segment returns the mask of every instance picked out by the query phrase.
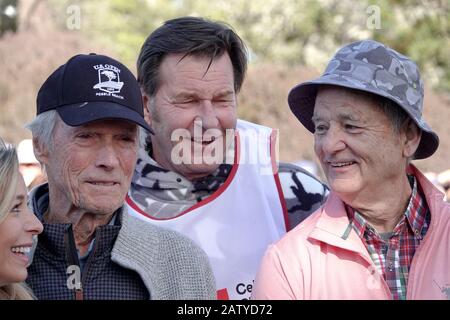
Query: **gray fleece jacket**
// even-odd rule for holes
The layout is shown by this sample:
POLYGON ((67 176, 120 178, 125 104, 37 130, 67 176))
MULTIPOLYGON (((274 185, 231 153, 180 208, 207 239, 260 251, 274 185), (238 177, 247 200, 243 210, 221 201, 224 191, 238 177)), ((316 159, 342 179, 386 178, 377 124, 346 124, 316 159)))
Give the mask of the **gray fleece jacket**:
POLYGON ((122 226, 112 252, 112 260, 123 267, 137 272, 141 277, 149 291, 152 299, 158 300, 165 299, 215 299, 216 297, 214 277, 207 257, 203 251, 189 239, 173 231, 160 228, 150 224, 145 224, 141 221, 123 213, 122 226))

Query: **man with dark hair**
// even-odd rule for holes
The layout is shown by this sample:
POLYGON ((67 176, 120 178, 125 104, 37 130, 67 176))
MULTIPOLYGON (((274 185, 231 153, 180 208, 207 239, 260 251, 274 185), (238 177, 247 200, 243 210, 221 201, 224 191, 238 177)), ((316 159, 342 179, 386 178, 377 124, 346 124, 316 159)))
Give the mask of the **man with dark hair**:
POLYGON ((139 135, 138 126, 152 132, 143 116, 143 108, 139 85, 130 70, 119 62, 106 56, 93 54, 81 54, 73 57, 51 74, 41 87, 37 99, 37 116, 27 127, 32 131, 35 154, 47 173, 48 182, 33 189, 29 199, 34 212, 44 226, 44 231, 40 236, 27 281, 38 299, 215 299, 215 282, 207 257, 191 240, 173 231, 142 223, 127 214, 124 200, 129 188, 136 160, 139 135))
POLYGON ((256 299, 392 299, 397 300, 414 299, 450 299, 450 205, 443 201, 443 194, 411 163, 411 159, 424 159, 431 156, 438 148, 439 138, 422 117, 424 88, 417 65, 409 58, 376 41, 365 40, 348 44, 339 50, 331 60, 322 77, 299 84, 290 91, 288 100, 291 110, 305 127, 314 134, 314 149, 326 175, 331 191, 326 203, 307 219, 267 250, 257 277, 252 295, 256 299))
POLYGON ((307 216, 323 202, 327 191, 326 186, 298 167, 288 164, 276 165, 276 132, 271 129, 238 119, 236 113, 237 100, 236 96, 242 86, 247 66, 247 52, 244 44, 237 34, 228 26, 200 18, 186 17, 167 21, 150 35, 143 45, 137 63, 138 77, 145 106, 145 119, 154 131, 154 135, 142 135, 139 157, 127 200, 130 213, 149 222, 179 231, 192 239, 208 253, 216 278, 219 299, 240 299, 249 297, 257 266, 266 247, 307 216))

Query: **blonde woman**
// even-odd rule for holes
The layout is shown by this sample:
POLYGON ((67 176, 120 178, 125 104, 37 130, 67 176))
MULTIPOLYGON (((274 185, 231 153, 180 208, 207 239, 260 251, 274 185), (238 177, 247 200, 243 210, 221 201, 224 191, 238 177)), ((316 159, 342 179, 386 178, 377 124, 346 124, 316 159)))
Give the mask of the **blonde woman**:
POLYGON ((27 267, 31 260, 30 256, 33 236, 42 232, 43 226, 31 211, 27 208, 27 196, 26 189, 23 177, 19 174, 18 161, 16 151, 12 146, 6 145, 0 138, 0 300, 4 299, 13 300, 23 300, 32 299, 32 296, 27 288, 21 283, 27 278, 27 267))

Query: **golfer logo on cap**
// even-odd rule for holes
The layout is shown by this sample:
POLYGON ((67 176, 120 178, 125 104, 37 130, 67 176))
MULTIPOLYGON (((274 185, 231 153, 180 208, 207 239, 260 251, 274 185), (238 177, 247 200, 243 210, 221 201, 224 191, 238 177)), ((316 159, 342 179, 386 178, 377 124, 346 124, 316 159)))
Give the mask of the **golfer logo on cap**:
POLYGON ((116 95, 116 93, 119 93, 123 86, 124 82, 120 82, 120 69, 114 66, 110 65, 104 65, 102 64, 98 65, 93 65, 94 69, 97 70, 99 82, 92 87, 102 91, 105 93, 96 93, 97 96, 109 95, 113 95, 115 97, 124 99, 122 98, 124 97, 116 95))

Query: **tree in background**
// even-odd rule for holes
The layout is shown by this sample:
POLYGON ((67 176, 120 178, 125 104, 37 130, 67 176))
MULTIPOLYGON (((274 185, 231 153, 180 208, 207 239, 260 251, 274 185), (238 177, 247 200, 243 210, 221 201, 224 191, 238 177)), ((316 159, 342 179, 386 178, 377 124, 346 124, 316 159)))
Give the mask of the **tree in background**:
MULTIPOLYGON (((426 83, 444 90, 444 94, 437 95, 427 88, 425 99, 425 117, 441 136, 441 145, 435 156, 418 164, 422 170, 447 170, 450 159, 450 134, 446 119, 450 119, 450 99, 444 97, 450 90, 449 0, 382 0, 376 1, 324 0, 129 0, 16 0, 16 27, 0 35, 0 125, 0 136, 15 143, 30 136, 23 126, 34 117, 36 95, 41 84, 51 72, 74 54, 94 52, 110 55, 124 62, 133 69, 141 45, 149 33, 168 19, 187 15, 202 16, 230 24, 243 38, 250 48, 251 60, 248 75, 239 97, 239 117, 280 129, 280 159, 286 161, 302 159, 314 160, 311 135, 302 127, 289 111, 286 100, 289 89, 297 83, 317 76, 328 60, 342 44, 365 38, 372 38, 384 42, 418 61, 425 76, 426 83)), ((0 5, 4 6, 6 0, 0 0, 0 5)))
POLYGON ((290 65, 303 65, 322 70, 329 58, 343 44, 361 39, 374 38, 411 57, 418 62, 427 80, 435 87, 450 91, 450 7, 450 2, 446 0, 372 0, 354 1, 330 0, 168 0, 100 0, 94 1, 50 0, 56 11, 64 12, 68 5, 78 4, 83 14, 83 26, 81 30, 89 37, 113 47, 127 64, 134 65, 137 53, 146 36, 164 21, 174 17, 186 15, 202 16, 228 23, 243 37, 250 49, 252 61, 261 62, 272 62, 290 65))

